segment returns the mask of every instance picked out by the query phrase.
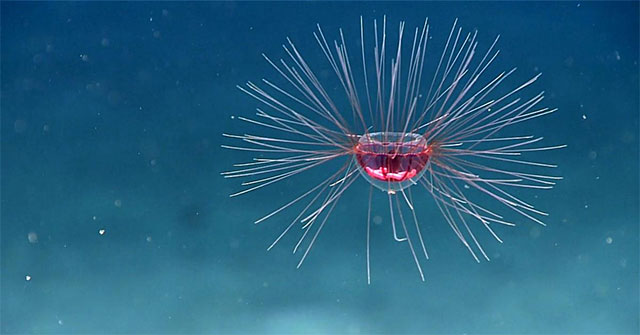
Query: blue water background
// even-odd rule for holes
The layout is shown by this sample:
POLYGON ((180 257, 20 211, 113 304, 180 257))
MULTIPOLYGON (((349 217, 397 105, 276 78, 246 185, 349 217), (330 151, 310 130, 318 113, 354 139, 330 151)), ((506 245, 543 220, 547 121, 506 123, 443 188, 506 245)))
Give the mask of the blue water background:
POLYGON ((1 333, 274 333, 638 333, 638 210, 638 91, 638 2, 354 3, 1 3, 1 312, 1 333), (497 227, 505 243, 497 243, 484 229, 476 232, 492 260, 476 263, 453 234, 425 191, 413 193, 421 196, 419 212, 432 258, 423 264, 427 282, 421 282, 406 245, 392 240, 384 196, 377 196, 372 212, 383 222, 372 231, 372 284, 366 285, 365 248, 367 183, 359 180, 337 206, 302 268, 295 269, 300 256, 291 254, 299 229, 267 253, 266 248, 295 215, 292 211, 256 226, 252 222, 311 185, 319 176, 313 173, 239 198, 227 198, 240 188, 239 181, 223 179, 219 173, 251 156, 222 149, 222 132, 241 133, 256 129, 231 118, 232 114, 251 116, 259 104, 240 92, 235 85, 278 76, 260 56, 263 52, 276 58, 287 56, 280 47, 289 36, 308 57, 309 63, 326 67, 312 34, 318 22, 333 39, 339 26, 357 39, 360 14, 369 22, 386 14, 393 32, 402 18, 411 29, 430 17, 435 44, 443 42, 455 17, 466 30, 478 28, 481 45, 485 47, 500 33, 498 70, 517 66, 516 79, 523 81, 542 71, 534 90, 546 90, 545 106, 558 107, 560 112, 528 124, 526 130, 544 137, 548 144, 566 143, 569 148, 546 155, 564 178, 553 191, 527 192, 537 207, 549 212, 546 228, 520 218, 517 228, 497 227))

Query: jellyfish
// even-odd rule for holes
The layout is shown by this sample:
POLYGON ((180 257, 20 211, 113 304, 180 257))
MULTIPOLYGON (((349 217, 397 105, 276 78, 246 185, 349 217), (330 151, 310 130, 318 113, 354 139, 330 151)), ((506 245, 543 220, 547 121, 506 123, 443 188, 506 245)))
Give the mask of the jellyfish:
POLYGON ((302 234, 294 248, 294 253, 304 249, 296 267, 302 265, 338 202, 355 181, 362 178, 369 183, 366 231, 366 282, 371 283, 370 246, 372 198, 373 190, 385 192, 394 241, 407 244, 421 280, 426 280, 421 264, 429 257, 419 218, 423 215, 414 204, 416 188, 433 199, 444 221, 477 262, 489 257, 475 235, 482 228, 501 243, 495 225, 515 226, 503 213, 508 212, 540 225, 548 214, 522 198, 518 190, 530 192, 551 189, 562 177, 549 172, 557 165, 526 157, 562 148, 566 145, 542 145, 543 137, 512 132, 522 130, 515 125, 554 113, 558 109, 540 106, 544 98, 543 92, 531 95, 526 92, 541 75, 511 84, 516 69, 489 71, 499 54, 497 37, 483 50, 479 45, 477 31, 464 32, 455 20, 441 51, 434 53, 428 48, 431 38, 429 20, 409 31, 405 29, 405 22, 399 22, 397 39, 387 35, 387 19, 374 20, 368 28, 360 17, 360 40, 347 45, 342 28, 331 43, 319 24, 313 35, 326 61, 322 64, 310 64, 289 37, 283 47, 285 56, 278 60, 262 55, 277 75, 275 79, 264 79, 259 83, 249 82, 238 88, 260 104, 254 116, 235 116, 234 120, 246 123, 247 134, 224 134, 232 143, 221 145, 227 149, 247 152, 253 156, 221 174, 226 178, 243 178, 242 189, 229 196, 234 197, 260 190, 301 174, 312 173, 326 175, 319 184, 305 186, 300 192, 274 206, 274 210, 257 219, 254 223, 285 216, 290 209, 288 224, 267 249, 271 249, 296 225, 302 226, 302 234), (320 77, 317 71, 330 71, 333 82, 320 77), (325 168, 330 161, 342 161, 341 167, 336 169, 325 168), (338 89, 327 88, 336 82, 338 89), (299 247, 307 240, 306 248, 299 247))

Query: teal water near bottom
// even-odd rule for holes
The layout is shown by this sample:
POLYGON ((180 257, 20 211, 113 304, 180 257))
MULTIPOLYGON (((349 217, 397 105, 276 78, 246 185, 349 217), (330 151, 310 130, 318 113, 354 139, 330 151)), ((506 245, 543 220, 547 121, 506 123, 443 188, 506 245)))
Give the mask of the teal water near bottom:
POLYGON ((638 2, 479 2, 397 3, 375 2, 284 3, 27 3, 1 2, 1 278, 0 333, 254 333, 427 334, 431 333, 632 334, 639 333, 638 280, 639 221, 638 170, 638 2), (491 261, 476 262, 447 224, 428 192, 420 186, 411 189, 430 259, 421 263, 426 280, 422 283, 407 244, 393 241, 387 195, 374 191, 371 212, 371 285, 367 284, 366 231, 369 184, 361 177, 343 194, 301 268, 295 269, 303 251, 291 252, 302 232, 298 225, 269 251, 265 250, 302 209, 296 206, 255 226, 255 221, 336 171, 339 161, 233 199, 227 196, 242 189, 238 180, 219 176, 252 154, 222 149, 222 132, 236 134, 259 130, 230 116, 251 117, 260 104, 234 87, 247 81, 282 80, 261 56, 286 57, 281 45, 290 37, 323 79, 334 75, 312 35, 318 22, 333 40, 341 26, 354 45, 349 51, 356 60, 360 15, 368 23, 387 14, 390 35, 396 35, 398 20, 406 20, 409 33, 429 16, 435 50, 441 50, 454 19, 467 31, 477 30, 483 51, 500 33, 498 71, 519 67, 514 75, 522 82, 542 71, 534 90, 545 90, 544 104, 559 111, 525 125, 520 130, 569 147, 543 155, 558 166, 553 172, 564 177, 553 190, 524 190, 521 195, 549 214, 543 226, 518 217, 515 227, 495 227, 504 242, 499 244, 482 226, 473 229, 491 261))

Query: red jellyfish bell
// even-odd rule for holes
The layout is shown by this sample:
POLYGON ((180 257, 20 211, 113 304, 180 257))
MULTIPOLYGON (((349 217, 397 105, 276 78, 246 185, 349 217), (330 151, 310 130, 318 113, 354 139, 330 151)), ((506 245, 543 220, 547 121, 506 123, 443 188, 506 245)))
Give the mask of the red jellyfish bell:
POLYGON ((428 163, 432 150, 423 136, 412 133, 388 132, 379 132, 362 135, 354 149, 354 155, 360 173, 373 185, 383 191, 393 194, 417 183, 425 172, 425 167, 428 163))

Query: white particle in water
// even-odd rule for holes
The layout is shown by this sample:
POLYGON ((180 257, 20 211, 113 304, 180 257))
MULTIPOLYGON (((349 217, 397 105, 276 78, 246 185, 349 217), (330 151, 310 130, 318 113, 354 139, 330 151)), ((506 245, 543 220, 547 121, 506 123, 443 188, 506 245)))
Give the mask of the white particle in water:
POLYGON ((30 232, 29 232, 27 237, 29 242, 33 244, 38 242, 38 234, 32 231, 30 232))

